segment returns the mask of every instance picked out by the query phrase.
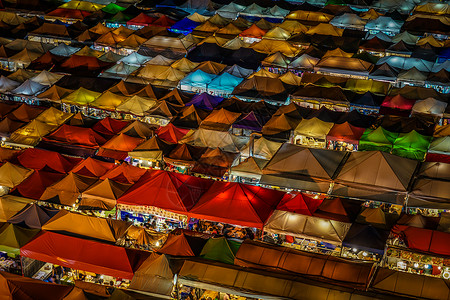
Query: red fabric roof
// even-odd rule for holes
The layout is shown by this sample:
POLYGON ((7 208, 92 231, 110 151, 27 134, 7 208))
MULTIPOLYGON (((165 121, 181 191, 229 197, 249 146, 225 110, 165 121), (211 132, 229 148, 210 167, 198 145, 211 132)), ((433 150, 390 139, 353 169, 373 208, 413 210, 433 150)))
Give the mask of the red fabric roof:
POLYGON ((177 22, 164 15, 163 15, 157 19, 157 20, 152 23, 153 26, 156 26, 168 28, 175 24, 177 22))
POLYGON ((408 246, 408 248, 421 251, 428 252, 440 255, 450 256, 450 233, 420 228, 402 225, 395 225, 392 232, 403 236, 408 246))
POLYGON ((301 193, 296 194, 285 194, 285 195, 278 205, 276 209, 279 210, 286 211, 299 214, 312 216, 312 215, 320 205, 322 203, 323 199, 318 198, 318 199, 313 198, 301 193))
POLYGON ((358 144, 359 141, 362 135, 365 130, 365 128, 358 127, 354 126, 347 122, 345 122, 341 124, 334 124, 330 131, 329 131, 327 136, 327 140, 339 141, 343 141, 348 143, 357 144, 358 144))
POLYGON ((95 124, 92 128, 92 129, 102 135, 111 136, 118 134, 119 132, 129 124, 127 121, 113 119, 109 117, 106 117, 100 121, 95 124))
POLYGON ((49 299, 49 294, 53 300, 68 299, 67 296, 74 287, 57 284, 48 283, 35 279, 25 277, 1 271, 0 272, 0 286, 2 287, 0 290, 0 297, 3 299, 8 299, 23 300, 27 299, 40 300, 45 300, 49 299))
POLYGON ((62 173, 66 173, 70 171, 74 166, 82 160, 81 158, 76 158, 64 156, 56 152, 44 150, 33 148, 28 148, 21 154, 16 158, 22 166, 33 169, 43 170, 48 170, 57 172, 62 173))
POLYGON ((14 189, 23 197, 39 200, 41 196, 44 192, 47 187, 60 180, 64 176, 63 174, 43 171, 36 170, 26 179, 14 189))
POLYGON ((99 177, 103 175, 110 170, 115 166, 114 163, 106 162, 105 162, 89 157, 81 162, 72 169, 71 172, 81 175, 93 177, 99 177))
POLYGON ((114 168, 110 170, 102 176, 99 178, 103 180, 107 178, 108 178, 114 181, 122 183, 133 183, 138 181, 147 171, 148 170, 144 169, 130 165, 126 163, 121 163, 123 164, 119 165, 114 168))
POLYGON ((184 214, 192 208, 198 200, 213 184, 213 180, 204 179, 172 172, 162 171, 154 171, 145 175, 124 195, 118 199, 118 203, 133 205, 152 206, 178 213, 184 214))
POLYGON ((132 279, 134 271, 136 270, 140 261, 145 258, 146 253, 143 252, 98 242, 59 234, 51 232, 43 232, 19 250, 20 254, 26 257, 75 269, 107 275, 119 278, 132 279))
POLYGON ((175 127, 172 123, 169 123, 169 124, 163 127, 158 128, 157 132, 156 133, 159 138, 167 142, 177 144, 179 140, 183 138, 189 131, 188 129, 183 129, 175 127))
POLYGON ((51 142, 58 142, 88 148, 95 149, 102 145, 106 142, 106 139, 96 132, 89 128, 86 128, 64 124, 55 131, 49 135, 43 138, 44 141, 51 142))
POLYGON ((53 16, 62 18, 66 18, 83 20, 83 19, 91 14, 90 12, 74 9, 58 8, 46 14, 49 16, 53 16))
POLYGON ((190 210, 189 215, 193 217, 214 221, 244 226, 262 228, 265 222, 284 196, 284 192, 264 188, 256 186, 232 182, 224 182, 216 181, 207 192, 203 195, 195 206, 190 210))
POLYGON ((86 68, 89 70, 96 70, 98 69, 105 68, 111 65, 111 64, 106 62, 100 61, 97 57, 89 56, 84 56, 73 54, 66 60, 62 63, 61 62, 60 67, 70 69, 82 67, 86 68))
POLYGON ((390 114, 404 116, 409 116, 409 114, 416 100, 412 100, 404 97, 400 95, 395 95, 397 96, 387 96, 384 100, 380 107, 380 114, 390 114))
POLYGON ((152 17, 151 17, 143 13, 140 13, 139 15, 128 21, 127 20, 127 25, 128 25, 147 26, 152 23, 157 19, 152 17))
POLYGON ((132 137, 122 133, 111 139, 102 146, 99 150, 97 154, 99 156, 107 157, 119 160, 124 160, 128 156, 128 152, 131 151, 144 141, 144 139, 132 137))

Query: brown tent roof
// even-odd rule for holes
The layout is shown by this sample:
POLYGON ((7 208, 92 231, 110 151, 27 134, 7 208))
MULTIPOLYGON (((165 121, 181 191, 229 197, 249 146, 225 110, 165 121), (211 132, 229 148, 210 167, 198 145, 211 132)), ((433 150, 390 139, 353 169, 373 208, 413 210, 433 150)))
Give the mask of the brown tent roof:
POLYGON ((201 124, 200 127, 205 129, 209 129, 223 131, 227 131, 231 126, 239 117, 242 114, 229 111, 223 108, 219 109, 220 110, 215 110, 204 119, 201 124))
POLYGON ((68 206, 75 204, 78 198, 81 194, 84 191, 98 180, 96 178, 88 177, 72 173, 69 173, 66 177, 54 184, 46 188, 40 199, 41 200, 68 206))

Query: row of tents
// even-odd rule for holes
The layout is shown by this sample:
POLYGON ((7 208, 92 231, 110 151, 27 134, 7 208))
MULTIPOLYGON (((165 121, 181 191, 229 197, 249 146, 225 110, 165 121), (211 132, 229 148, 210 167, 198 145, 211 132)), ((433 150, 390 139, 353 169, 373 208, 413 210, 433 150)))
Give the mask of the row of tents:
MULTIPOLYGON (((184 264, 194 264, 188 269, 201 266, 219 267, 225 271, 231 265, 260 270, 271 268, 276 274, 283 273, 294 274, 304 279, 316 279, 332 288, 345 288, 365 292, 371 284, 374 270, 393 274, 395 271, 377 267, 371 262, 358 262, 347 259, 305 252, 250 240, 240 241, 212 237, 207 234, 201 234, 184 230, 177 230, 167 235, 136 228, 128 222, 109 219, 101 219, 72 212, 54 210, 32 204, 28 204, 19 198, 3 197, 1 201, 4 208, 9 207, 7 214, 12 215, 0 229, 0 239, 3 251, 75 269, 131 280, 130 289, 167 295, 172 291, 174 271, 170 268, 168 262, 172 260, 185 260, 184 264), (150 247, 156 254, 113 245, 119 241, 124 235, 150 247), (148 283, 158 279, 159 284, 148 283), (81 224, 76 228, 72 224, 81 224), (104 258, 106 252, 109 256, 104 258)), ((371 225, 349 224, 349 218, 354 219, 361 206, 349 203, 339 202, 345 209, 336 210, 336 202, 325 204, 327 200, 318 205, 305 195, 299 194, 278 207, 282 210, 273 214, 266 228, 270 232, 287 233, 287 229, 299 228, 300 218, 304 219, 303 231, 294 230, 293 235, 303 237, 314 238, 368 251, 383 252, 389 230, 381 229, 389 223, 387 215, 375 209, 363 209, 359 216, 374 223, 371 225), (294 198, 303 202, 304 209, 297 208, 295 213, 289 212, 288 222, 281 220, 284 208, 297 206, 301 203, 291 203, 294 198), (321 221, 322 228, 316 226, 321 221), (371 238, 377 240, 368 243, 371 238)), ((437 255, 448 255, 446 222, 443 218, 435 223, 440 224, 437 231, 419 226, 426 223, 426 218, 419 215, 402 215, 391 232, 405 232, 411 249, 437 255), (425 241, 430 234, 434 238, 425 241)), ((410 289, 400 292, 406 295, 428 295, 431 291, 410 289)), ((443 280, 425 276, 408 274, 409 277, 426 280, 443 280)), ((400 291, 387 289, 395 294, 400 291)), ((443 290, 433 291, 441 295, 443 290)), ((179 276, 183 278, 183 267, 179 276)), ((183 279, 190 280, 187 274, 183 279)), ((201 275, 197 280, 202 281, 201 275)))

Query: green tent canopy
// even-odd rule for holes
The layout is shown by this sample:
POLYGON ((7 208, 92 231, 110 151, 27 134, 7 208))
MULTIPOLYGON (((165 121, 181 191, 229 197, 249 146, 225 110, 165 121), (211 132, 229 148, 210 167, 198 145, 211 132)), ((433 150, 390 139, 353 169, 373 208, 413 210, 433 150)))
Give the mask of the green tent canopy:
POLYGON ((227 240, 224 236, 219 238, 210 238, 205 245, 200 253, 200 257, 211 260, 218 261, 229 264, 234 264, 235 256, 241 245, 241 243, 233 240, 227 240))
POLYGON ((405 134, 400 134, 394 142, 392 153, 396 155, 408 158, 423 161, 430 145, 432 138, 433 137, 422 135, 414 130, 410 132, 405 134))
POLYGON ((4 251, 10 256, 14 257, 20 254, 20 248, 30 241, 40 230, 38 229, 26 229, 10 223, 5 223, 0 229, 0 251, 4 251))
POLYGON ((113 15, 116 14, 121 11, 125 10, 127 8, 118 5, 114 3, 109 3, 108 5, 101 9, 103 12, 108 13, 113 15))
POLYGON ((391 132, 384 129, 381 126, 374 130, 369 128, 365 130, 359 142, 359 149, 357 150, 364 151, 377 151, 391 152, 394 142, 397 138, 399 134, 391 132))

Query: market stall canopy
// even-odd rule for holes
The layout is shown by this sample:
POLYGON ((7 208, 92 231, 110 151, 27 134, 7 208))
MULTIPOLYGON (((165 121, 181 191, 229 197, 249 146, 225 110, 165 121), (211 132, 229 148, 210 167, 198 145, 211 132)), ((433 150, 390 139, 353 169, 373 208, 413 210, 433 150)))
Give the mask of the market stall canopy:
POLYGON ((193 217, 245 226, 261 228, 276 206, 283 196, 282 192, 244 184, 227 182, 222 182, 216 181, 207 192, 203 195, 195 206, 189 211, 189 215, 193 217))
POLYGON ((386 241, 388 237, 390 232, 387 230, 379 229, 370 225, 365 225, 357 223, 353 223, 348 231, 346 236, 343 242, 343 246, 349 247, 353 249, 368 251, 374 253, 382 255, 384 253, 386 241))
POLYGON ((13 164, 9 162, 4 163, 0 168, 0 186, 11 188, 13 188, 18 185, 22 182, 28 177, 32 174, 33 170, 13 164))
POLYGON ((108 178, 114 181, 127 184, 128 183, 134 183, 138 181, 147 171, 146 169, 141 168, 130 165, 126 163, 121 163, 123 164, 118 165, 103 175, 103 176, 99 178, 103 180, 107 178, 108 178))
POLYGON ((39 233, 40 229, 31 229, 23 228, 15 224, 5 223, 0 228, 0 251, 6 252, 10 256, 14 257, 18 256, 20 252, 20 248, 30 241, 35 235, 39 233))
POLYGON ((201 254, 200 252, 200 257, 211 260, 223 262, 223 263, 234 264, 235 256, 241 244, 241 243, 233 240, 227 239, 224 236, 219 238, 210 238, 207 242, 203 248, 201 254))
POLYGON ((61 179, 63 176, 62 174, 50 172, 45 171, 35 170, 29 177, 16 187, 14 193, 27 198, 38 200, 46 188, 50 185, 61 179))
POLYGON ((333 244, 341 244, 345 237, 352 223, 346 223, 333 220, 329 220, 290 212, 276 209, 274 212, 265 224, 264 230, 272 233, 289 235, 301 238, 310 238, 333 244))
POLYGON ((66 296, 70 293, 73 288, 68 286, 61 285, 53 283, 49 283, 39 280, 17 275, 3 271, 0 271, 0 284, 3 288, 0 292, 0 296, 6 299, 14 299, 33 298, 37 300, 45 300, 50 294, 56 300, 56 299, 60 300, 67 299, 66 296))
POLYGON ((67 267, 85 271, 108 275, 118 278, 122 278, 131 280, 134 272, 138 267, 140 263, 148 254, 139 251, 83 239, 63 235, 51 232, 43 232, 21 249, 19 253, 23 256, 67 267))
POLYGON ((101 161, 102 160, 95 159, 91 157, 88 157, 88 158, 82 161, 74 167, 71 171, 72 172, 80 175, 94 177, 99 177, 103 176, 106 172, 110 170, 115 166, 113 163, 101 161))
POLYGON ((160 255, 153 252, 141 265, 136 271, 130 284, 129 289, 147 292, 160 295, 170 295, 173 288, 173 279, 174 275, 170 267, 168 258, 165 254, 160 255))
POLYGON ((266 184, 290 188, 295 187, 298 189, 322 192, 327 192, 329 187, 330 182, 339 165, 344 157, 345 153, 336 151, 332 151, 320 149, 305 148, 290 144, 285 143, 277 152, 263 169, 264 175, 260 180, 266 184))
POLYGON ((282 145, 282 143, 277 142, 269 140, 263 137, 252 140, 246 145, 242 148, 240 152, 242 157, 248 157, 250 156, 263 159, 270 160, 275 154, 282 145))
POLYGON ((370 290, 387 293, 394 293, 403 297, 421 297, 430 299, 437 298, 448 299, 450 296, 450 289, 448 288, 447 281, 443 279, 430 276, 425 276, 418 274, 409 273, 401 271, 392 270, 387 268, 378 268, 377 272, 375 275, 373 283, 370 288, 370 290))
POLYGON ((377 151, 369 151, 365 152, 352 152, 340 171, 335 180, 335 185, 332 193, 341 196, 363 198, 373 198, 393 203, 403 203, 403 199, 407 188, 417 165, 416 161, 377 151), (378 171, 374 173, 374 165, 378 171))
POLYGON ((46 189, 40 198, 40 200, 58 204, 63 205, 70 206, 74 205, 77 201, 82 192, 98 180, 95 178, 78 175, 73 173, 69 173, 68 175, 56 183, 46 188, 46 189))
POLYGON ((10 195, 5 195, 0 197, 0 222, 7 222, 7 220, 15 215, 23 209, 30 203, 34 201, 33 200, 26 198, 19 197, 10 195))
POLYGON ((80 202, 79 203, 79 209, 102 210, 112 210, 117 204, 117 199, 125 193, 131 186, 130 184, 125 184, 116 182, 107 178, 96 183, 82 193, 80 202))
POLYGON ((33 148, 29 148, 31 149, 26 149, 23 153, 18 156, 17 159, 22 166, 33 169, 50 171, 60 173, 66 173, 73 169, 74 166, 81 161, 81 159, 62 155, 56 152, 33 148))
POLYGON ((244 145, 248 143, 249 138, 244 136, 236 136, 227 131, 219 131, 200 128, 198 130, 192 131, 183 138, 179 143, 185 143, 196 146, 201 147, 208 147, 213 148, 217 147, 224 151, 237 153, 244 145))
POLYGON ((65 210, 60 210, 57 214, 52 217, 49 221, 44 224, 42 228, 43 230, 56 232, 67 235, 97 240, 105 242, 115 243, 123 236, 130 226, 129 222, 118 220, 99 218, 93 216, 89 216, 65 210), (77 227, 73 225, 77 223, 77 227))
POLYGON ((369 262, 356 262, 330 256, 323 256, 318 254, 305 252, 289 248, 278 246, 265 244, 258 242, 246 240, 239 249, 236 255, 235 264, 243 267, 261 269, 270 269, 279 271, 292 272, 298 275, 324 282, 332 282, 339 285, 363 290, 367 286, 373 263, 369 262))
POLYGON ((449 237, 450 233, 433 230, 402 225, 396 225, 392 228, 392 232, 397 235, 401 235, 405 240, 407 247, 410 249, 421 251, 438 255, 446 256, 450 255, 449 248, 449 237))
POLYGON ((162 248, 157 251, 161 253, 173 256, 185 256, 190 257, 199 256, 203 248, 207 241, 206 239, 200 236, 197 236, 185 233, 186 232, 176 233, 172 232, 168 237, 166 242, 162 248))
POLYGON ((37 205, 36 203, 32 203, 27 205, 24 209, 9 219, 8 218, 8 223, 15 224, 22 227, 26 228, 37 229, 41 229, 44 224, 48 221, 55 215, 58 213, 58 210, 37 205))
POLYGON ((126 193, 118 199, 118 203, 130 205, 151 206, 182 214, 186 214, 195 204, 204 193, 210 188, 212 181, 200 178, 166 171, 154 171, 145 175, 126 193))

